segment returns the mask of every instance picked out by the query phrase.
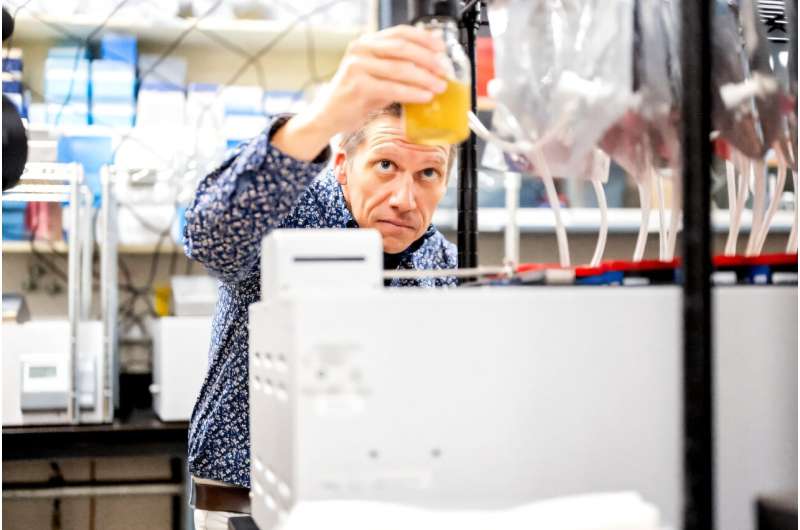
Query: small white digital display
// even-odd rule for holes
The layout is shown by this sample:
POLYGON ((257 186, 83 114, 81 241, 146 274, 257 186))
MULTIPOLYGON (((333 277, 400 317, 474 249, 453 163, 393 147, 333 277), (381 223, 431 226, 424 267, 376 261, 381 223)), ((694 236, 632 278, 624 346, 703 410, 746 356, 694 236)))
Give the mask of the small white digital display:
POLYGON ((54 366, 31 366, 28 370, 28 374, 30 378, 42 378, 55 377, 57 374, 57 368, 54 366))

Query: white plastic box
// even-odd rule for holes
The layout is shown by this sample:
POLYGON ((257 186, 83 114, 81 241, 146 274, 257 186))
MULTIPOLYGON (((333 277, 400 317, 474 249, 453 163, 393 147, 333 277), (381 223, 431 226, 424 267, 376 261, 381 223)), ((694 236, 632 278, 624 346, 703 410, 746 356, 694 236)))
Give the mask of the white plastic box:
POLYGON ((153 342, 153 383, 150 389, 153 396, 153 409, 162 421, 185 421, 189 419, 207 371, 209 349, 211 338, 211 316, 202 317, 163 317, 154 321, 152 328, 153 342))

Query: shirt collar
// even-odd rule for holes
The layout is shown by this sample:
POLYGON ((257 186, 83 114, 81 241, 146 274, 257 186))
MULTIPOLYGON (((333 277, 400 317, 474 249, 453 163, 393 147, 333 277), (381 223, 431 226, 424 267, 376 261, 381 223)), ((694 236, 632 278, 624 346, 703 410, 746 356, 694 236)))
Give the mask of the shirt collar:
MULTIPOLYGON (((422 236, 413 242, 411 245, 401 252, 393 254, 385 252, 383 254, 384 260, 384 270, 392 270, 397 269, 404 260, 422 247, 426 240, 435 234, 435 227, 431 224, 422 236)), ((352 214, 346 224, 346 228, 359 228, 357 222, 353 219, 352 214)))

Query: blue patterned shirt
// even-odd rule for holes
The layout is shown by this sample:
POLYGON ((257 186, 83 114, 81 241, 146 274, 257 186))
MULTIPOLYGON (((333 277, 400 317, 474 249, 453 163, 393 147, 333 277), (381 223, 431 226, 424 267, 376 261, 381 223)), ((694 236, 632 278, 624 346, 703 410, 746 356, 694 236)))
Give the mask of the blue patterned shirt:
MULTIPOLYGON (((312 162, 302 162, 286 155, 270 145, 271 134, 286 120, 278 117, 262 134, 242 146, 217 169, 200 182, 193 202, 186 213, 185 250, 188 257, 203 263, 210 272, 222 280, 213 322, 208 371, 192 414, 189 432, 189 470, 192 475, 246 487, 250 487, 248 373, 248 306, 260 300, 260 252, 262 239, 272 228, 341 228, 357 226, 346 205, 340 186, 330 171, 324 172, 328 156, 328 150, 312 162)), ((422 238, 401 254, 384 256, 384 267, 404 269, 439 269, 456 267, 456 247, 431 225, 422 238)), ((391 286, 433 286, 455 285, 455 278, 449 277, 423 280, 392 280, 391 286)))

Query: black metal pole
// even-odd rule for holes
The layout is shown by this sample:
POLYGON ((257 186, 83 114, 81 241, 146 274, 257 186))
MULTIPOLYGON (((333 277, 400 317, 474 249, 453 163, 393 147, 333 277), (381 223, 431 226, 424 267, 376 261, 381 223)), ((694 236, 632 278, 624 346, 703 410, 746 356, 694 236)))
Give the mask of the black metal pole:
MULTIPOLYGON (((468 139, 462 143, 459 149, 459 171, 457 187, 457 232, 458 268, 469 268, 476 267, 478 263, 477 254, 477 166, 476 135, 471 131, 468 139)), ((476 113, 476 60, 475 47, 479 22, 480 11, 482 7, 483 0, 471 4, 464 12, 460 21, 460 40, 470 61, 471 73, 471 112, 476 113)))
POLYGON ((710 219, 710 175, 711 155, 710 132, 711 10, 713 2, 706 0, 681 0, 682 115, 683 199, 684 208, 683 243, 683 337, 684 343, 683 366, 683 409, 684 425, 683 463, 684 501, 683 530, 712 530, 714 522, 713 467, 712 346, 711 302, 710 279, 711 270, 710 219))

